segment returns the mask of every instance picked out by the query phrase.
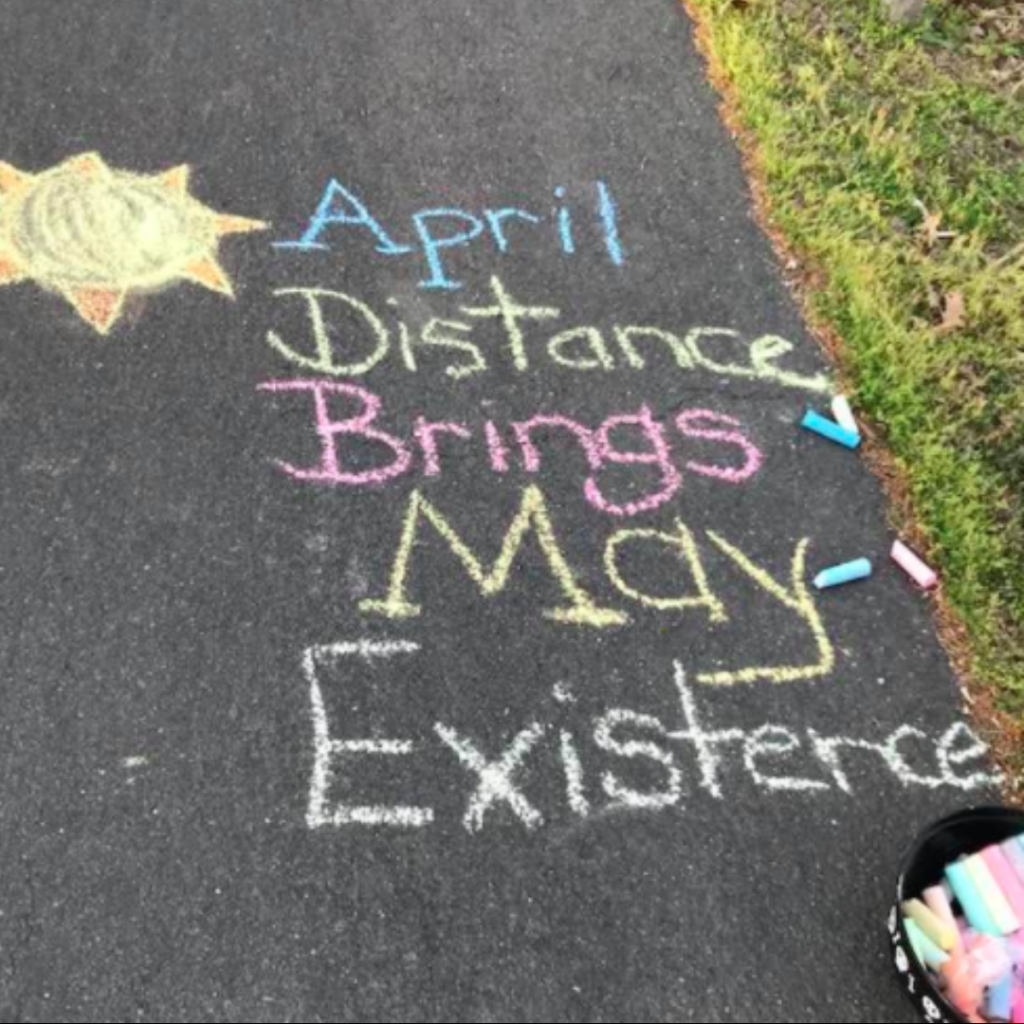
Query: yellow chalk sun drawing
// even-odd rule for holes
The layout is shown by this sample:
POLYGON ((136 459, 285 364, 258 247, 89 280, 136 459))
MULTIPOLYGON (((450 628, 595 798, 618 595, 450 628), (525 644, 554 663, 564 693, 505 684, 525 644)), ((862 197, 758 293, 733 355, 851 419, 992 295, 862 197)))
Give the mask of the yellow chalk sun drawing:
POLYGON ((264 230, 268 225, 255 220, 219 213, 203 205, 189 193, 190 169, 185 165, 151 177, 110 168, 99 154, 91 153, 75 157, 41 174, 29 174, 0 161, 0 286, 28 280, 64 296, 84 319, 102 334, 108 334, 117 322, 131 293, 155 291, 182 281, 190 281, 227 296, 234 296, 233 285, 218 259, 221 237, 264 230))

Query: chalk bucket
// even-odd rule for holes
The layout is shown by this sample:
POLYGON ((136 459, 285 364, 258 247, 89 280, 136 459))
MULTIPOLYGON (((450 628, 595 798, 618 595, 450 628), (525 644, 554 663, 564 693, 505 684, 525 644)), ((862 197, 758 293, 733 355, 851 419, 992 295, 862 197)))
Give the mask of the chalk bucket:
POLYGON ((906 902, 920 897, 929 888, 943 884, 946 866, 1010 839, 1024 835, 1024 813, 1003 807, 985 807, 958 813, 931 826, 915 843, 905 860, 899 882, 896 903, 889 920, 889 930, 896 968, 902 983, 924 1020, 936 1024, 940 1022, 963 1022, 969 1024, 969 1019, 944 996, 931 973, 915 954, 902 909, 906 902))

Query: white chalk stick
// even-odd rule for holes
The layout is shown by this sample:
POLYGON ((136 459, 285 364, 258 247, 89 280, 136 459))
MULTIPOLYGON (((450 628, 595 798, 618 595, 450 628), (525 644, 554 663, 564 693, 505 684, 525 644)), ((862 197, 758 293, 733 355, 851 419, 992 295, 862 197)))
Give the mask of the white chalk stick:
POLYGON ((845 396, 841 395, 833 398, 832 409, 834 417, 842 428, 854 434, 861 435, 861 430, 849 401, 845 396))

